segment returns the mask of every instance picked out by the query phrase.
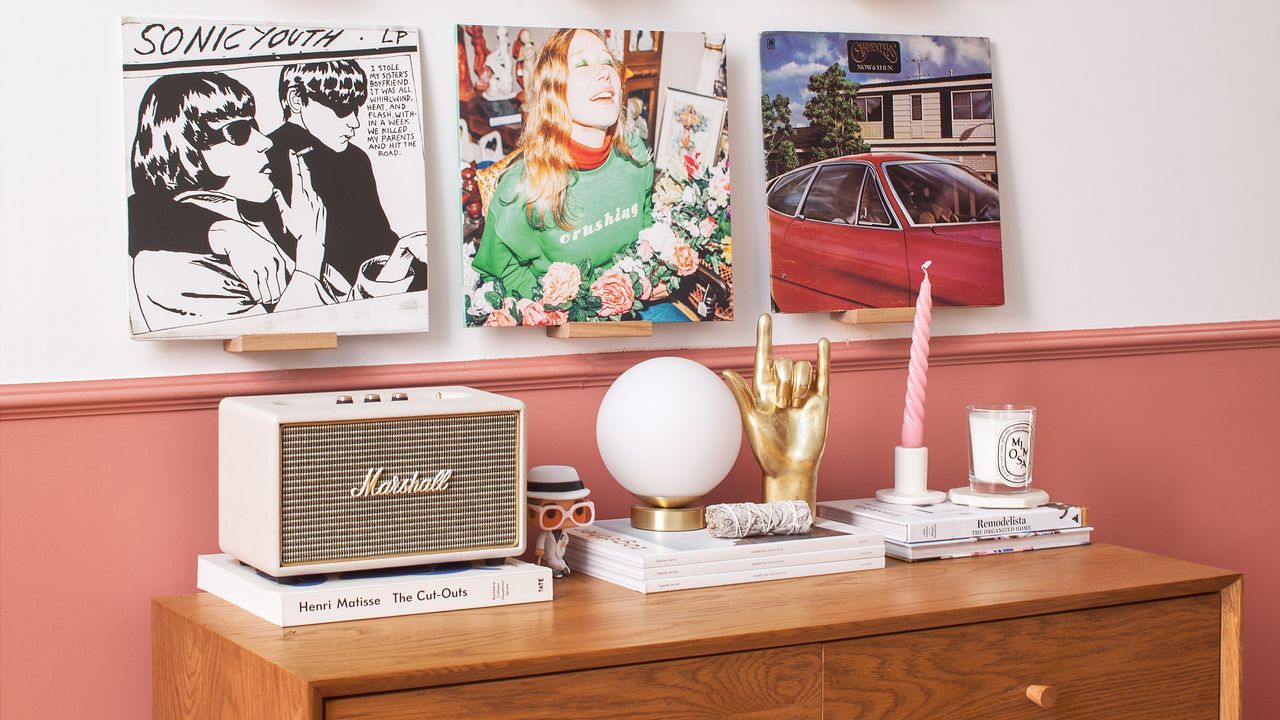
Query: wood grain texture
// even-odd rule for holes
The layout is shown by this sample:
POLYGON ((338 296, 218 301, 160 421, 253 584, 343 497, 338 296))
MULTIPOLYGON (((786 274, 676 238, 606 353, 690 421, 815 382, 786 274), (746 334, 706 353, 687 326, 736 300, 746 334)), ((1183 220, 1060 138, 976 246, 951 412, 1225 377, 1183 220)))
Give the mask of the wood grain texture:
POLYGON ((208 594, 168 597, 155 602, 306 682, 324 697, 413 689, 822 642, 1207 593, 1215 594, 1239 577, 1230 572, 1114 546, 1095 546, 911 564, 890 561, 886 569, 644 596, 577 573, 557 582, 553 602, 300 627, 287 638, 274 626, 208 594))
POLYGON ((1242 715, 1242 656, 1243 618, 1243 578, 1239 578, 1220 592, 1221 617, 1220 624, 1220 674, 1221 692, 1219 714, 1223 720, 1239 720, 1242 715))
POLYGON ((567 339, 572 338, 648 337, 653 335, 653 325, 651 321, 627 321, 623 322, 572 322, 557 326, 548 326, 547 331, 547 337, 567 339))
POLYGON ((320 720, 322 716, 321 698, 303 682, 276 665, 267 662, 226 639, 157 603, 152 603, 152 654, 153 720, 320 720))
POLYGON ((416 720, 423 718, 501 717, 505 720, 534 720, 563 717, 623 720, 702 718, 760 718, 818 720, 822 717, 821 696, 822 646, 810 645, 788 648, 557 674, 528 678, 338 699, 326 703, 325 720, 416 720))
POLYGON ((839 322, 847 324, 898 323, 908 323, 914 321, 915 307, 905 307, 903 308, 863 308, 832 313, 832 318, 839 322))
POLYGON ((940 717, 956 720, 1043 718, 1154 720, 1218 718, 1219 604, 1216 592, 1197 596, 832 643, 825 645, 824 710, 833 717, 911 718, 940 717), (1052 708, 1039 707, 1027 698, 1028 685, 1047 684, 1057 691, 1052 708))
POLYGON ((337 349, 337 334, 332 332, 315 332, 312 333, 264 334, 242 335, 224 341, 224 350, 232 353, 332 349, 337 349))

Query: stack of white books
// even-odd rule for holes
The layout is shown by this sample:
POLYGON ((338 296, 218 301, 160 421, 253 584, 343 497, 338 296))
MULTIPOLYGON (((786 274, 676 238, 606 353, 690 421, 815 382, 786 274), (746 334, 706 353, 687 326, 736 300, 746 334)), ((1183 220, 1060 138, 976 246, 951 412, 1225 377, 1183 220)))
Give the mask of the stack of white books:
POLYGON ((277 580, 263 574, 225 554, 198 556, 196 586, 281 627, 545 601, 553 598, 551 569, 511 559, 497 566, 469 562, 316 575, 277 580))
POLYGON ((1031 509, 985 509, 944 502, 932 505, 916 506, 885 503, 872 498, 823 502, 818 504, 819 516, 855 526, 884 532, 886 555, 903 560, 942 559, 1065 547, 1089 544, 1092 528, 1088 524, 1088 508, 1055 503, 1031 509))
POLYGON ((566 556, 572 571, 590 575, 642 593, 659 592, 883 568, 885 551, 882 532, 820 520, 808 534, 791 536, 773 535, 738 539, 714 538, 707 529, 679 532, 657 532, 634 529, 627 519, 602 520, 591 526, 566 530, 571 536, 566 556))

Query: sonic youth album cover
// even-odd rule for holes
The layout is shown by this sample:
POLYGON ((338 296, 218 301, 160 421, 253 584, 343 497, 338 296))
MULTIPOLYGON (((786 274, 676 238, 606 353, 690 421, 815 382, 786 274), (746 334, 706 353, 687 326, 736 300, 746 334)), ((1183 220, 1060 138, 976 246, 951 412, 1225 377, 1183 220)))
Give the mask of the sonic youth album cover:
POLYGON ((122 22, 125 127, 128 162, 128 237, 131 328, 134 338, 225 338, 258 333, 329 332, 348 334, 424 331, 427 327, 425 185, 418 34, 415 29, 125 18, 122 22))
POLYGON ((935 306, 990 306, 1004 303, 1001 230, 991 52, 986 38, 817 32, 769 32, 761 35, 763 133, 773 308, 783 313, 910 307, 916 302, 926 261, 935 306))
POLYGON ((672 322, 727 320, 733 317, 730 190, 723 35, 642 30, 467 25, 457 27, 459 169, 462 189, 465 324, 469 326, 561 325, 570 322, 637 320, 672 322))

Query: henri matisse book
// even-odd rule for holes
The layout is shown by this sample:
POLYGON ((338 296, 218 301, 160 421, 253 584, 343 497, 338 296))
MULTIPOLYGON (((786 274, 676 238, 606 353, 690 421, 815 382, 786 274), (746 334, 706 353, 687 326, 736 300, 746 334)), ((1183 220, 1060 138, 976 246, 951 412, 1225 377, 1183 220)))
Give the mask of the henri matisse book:
POLYGON ((1000 536, 1045 530, 1059 530, 1089 526, 1087 508, 1054 503, 1031 509, 987 509, 958 505, 948 502, 922 506, 897 505, 870 499, 853 499, 818 503, 818 516, 854 526, 882 531, 887 542, 910 543, 992 536, 1000 536))
POLYGON ((574 549, 572 542, 565 557, 575 571, 645 594, 651 593, 718 586, 850 572, 884 568, 885 562, 883 554, 865 558, 772 567, 745 570, 643 580, 634 567, 630 568, 604 559, 599 555, 574 549))
POLYGON ((901 543, 886 540, 885 555, 910 562, 922 560, 959 558, 1066 547, 1090 544, 1092 527, 1058 530, 1035 531, 1013 535, 915 543, 901 543))
POLYGON ((220 597, 280 627, 546 601, 553 598, 551 569, 509 558, 500 567, 466 562, 304 576, 281 581, 262 574, 225 554, 198 556, 197 587, 220 597))
POLYGON ((649 568, 815 552, 826 550, 883 547, 883 535, 878 530, 852 527, 836 522, 819 520, 808 534, 794 536, 774 535, 734 539, 713 537, 706 529, 683 532, 654 532, 633 528, 627 518, 599 521, 591 526, 566 530, 571 536, 570 549, 598 555, 616 564, 634 568, 649 568))

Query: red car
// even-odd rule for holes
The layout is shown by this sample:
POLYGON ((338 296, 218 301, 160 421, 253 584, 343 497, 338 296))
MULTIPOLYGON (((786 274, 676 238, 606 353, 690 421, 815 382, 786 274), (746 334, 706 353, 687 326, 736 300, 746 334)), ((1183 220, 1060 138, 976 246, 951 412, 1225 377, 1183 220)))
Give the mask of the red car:
POLYGON ((941 306, 988 306, 1004 303, 998 187, 964 165, 931 156, 901 153, 866 153, 815 162, 774 179, 768 186, 767 199, 772 258, 772 294, 775 307, 782 312, 836 311, 869 307, 911 307, 923 277, 921 265, 929 259, 933 304, 941 306))

